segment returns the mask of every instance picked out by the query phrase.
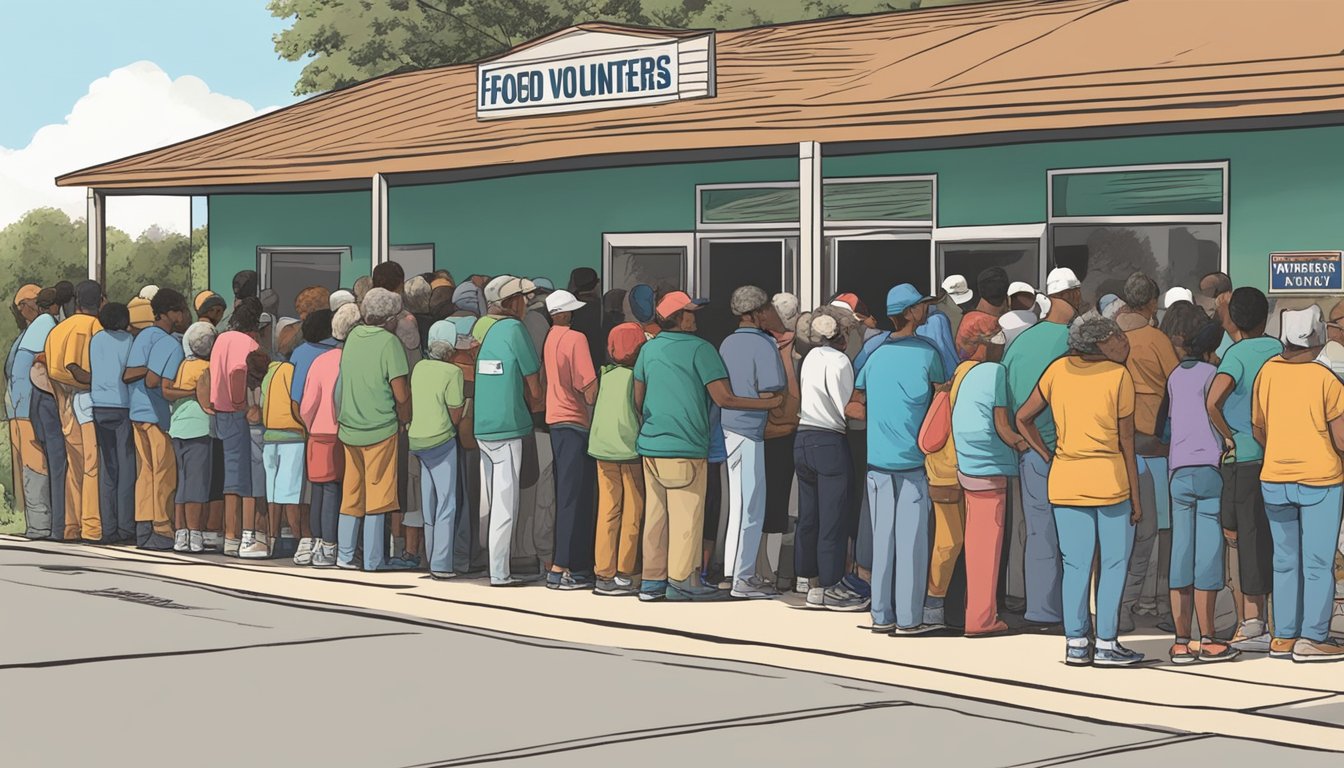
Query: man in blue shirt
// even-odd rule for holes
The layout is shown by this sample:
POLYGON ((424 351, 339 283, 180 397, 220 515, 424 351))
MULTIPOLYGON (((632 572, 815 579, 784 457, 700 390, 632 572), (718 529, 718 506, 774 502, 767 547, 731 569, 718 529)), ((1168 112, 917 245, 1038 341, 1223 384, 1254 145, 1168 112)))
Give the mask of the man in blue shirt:
POLYGON ((91 393, 95 431, 101 465, 99 476, 99 494, 104 542, 116 543, 133 541, 135 536, 135 494, 136 462, 130 414, 129 388, 124 380, 125 370, 134 338, 129 331, 129 310, 125 304, 108 303, 99 311, 99 322, 103 330, 94 335, 90 343, 91 393))
POLYGON ((13 463, 16 501, 20 501, 25 515, 25 537, 32 539, 44 539, 50 536, 51 519, 50 492, 44 449, 36 434, 32 408, 33 388, 30 376, 35 358, 43 350, 47 333, 55 326, 55 319, 52 313, 39 307, 40 286, 28 284, 21 287, 14 296, 13 310, 20 332, 13 345, 6 363, 7 411, 11 441, 11 459, 13 463))
MULTIPOLYGON (((731 595, 737 598, 766 598, 778 594, 773 587, 756 575, 756 563, 762 538, 766 510, 765 431, 767 412, 763 410, 738 410, 725 408, 722 412, 722 424, 727 452, 729 507, 728 525, 725 541, 725 572, 731 582, 731 595)), ((721 343, 720 351, 734 396, 753 399, 782 390, 787 386, 786 374, 772 333, 783 333, 783 324, 767 293, 757 286, 744 286, 735 290, 731 298, 731 311, 739 318, 740 326, 721 343)))
POLYGON ((926 319, 934 298, 924 296, 910 284, 901 284, 888 291, 887 312, 895 330, 869 354, 856 380, 847 415, 853 418, 868 418, 868 496, 873 528, 872 603, 873 632, 915 635, 943 629, 925 622, 923 617, 930 558, 930 501, 923 454, 916 440, 936 388, 947 379, 937 348, 914 333, 926 319))

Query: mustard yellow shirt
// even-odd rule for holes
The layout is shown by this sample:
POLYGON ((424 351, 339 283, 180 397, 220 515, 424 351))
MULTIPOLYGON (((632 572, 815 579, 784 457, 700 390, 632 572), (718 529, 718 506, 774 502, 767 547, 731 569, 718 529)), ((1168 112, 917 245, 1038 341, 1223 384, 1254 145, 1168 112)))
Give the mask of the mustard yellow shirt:
POLYGON ((59 323, 50 331, 45 344, 45 352, 48 377, 53 381, 69 386, 74 386, 76 382, 67 369, 68 364, 76 364, 86 371, 90 371, 90 343, 92 336, 103 329, 96 316, 84 314, 76 314, 59 323))
POLYGON ((266 430, 265 439, 269 442, 283 442, 281 433, 297 434, 298 439, 302 439, 304 427, 295 417, 291 408, 292 402, 291 395, 294 367, 291 363, 273 362, 263 387, 262 402, 262 422, 266 430))
POLYGON ((1130 488, 1119 440, 1119 421, 1135 414, 1135 386, 1128 370, 1123 366, 1109 361, 1089 362, 1075 356, 1068 356, 1051 363, 1037 385, 1049 405, 1056 425, 1058 440, 1048 479, 1048 495, 1052 504, 1062 506, 1091 507, 1107 506, 1125 501, 1130 497, 1130 488))
POLYGON ((1344 415, 1344 384, 1326 367, 1318 363, 1290 363, 1277 355, 1263 366, 1254 383, 1252 407, 1252 424, 1265 432, 1265 457, 1260 477, 1263 482, 1292 483, 1322 487, 1344 483, 1344 467, 1331 439, 1328 423, 1344 415))
MULTIPOLYGON (((925 467, 930 486, 959 486, 957 459, 954 441, 950 433, 943 448, 936 453, 926 455, 925 467)), ((977 361, 969 360, 961 363, 954 372, 951 389, 949 393, 950 404, 954 405, 961 381, 969 370, 976 365, 977 361)))

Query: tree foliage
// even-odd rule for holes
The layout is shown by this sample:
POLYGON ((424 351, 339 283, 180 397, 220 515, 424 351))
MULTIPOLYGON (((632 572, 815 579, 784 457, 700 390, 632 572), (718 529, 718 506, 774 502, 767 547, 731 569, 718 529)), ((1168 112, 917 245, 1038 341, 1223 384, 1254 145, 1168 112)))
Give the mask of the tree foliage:
POLYGON ((271 15, 292 20, 291 26, 274 37, 275 50, 287 61, 307 61, 294 90, 297 96, 345 87, 379 75, 472 61, 500 53, 523 42, 578 23, 595 20, 674 28, 732 28, 849 14, 897 11, 986 0, 269 0, 271 15))

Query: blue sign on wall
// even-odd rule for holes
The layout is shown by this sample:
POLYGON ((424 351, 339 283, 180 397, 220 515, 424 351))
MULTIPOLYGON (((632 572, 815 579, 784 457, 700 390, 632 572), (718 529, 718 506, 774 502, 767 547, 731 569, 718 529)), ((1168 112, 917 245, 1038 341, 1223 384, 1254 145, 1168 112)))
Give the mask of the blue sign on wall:
POLYGON ((1337 251, 1320 252, 1283 252, 1270 254, 1270 292, 1275 293, 1318 293, 1339 292, 1344 290, 1344 276, 1341 269, 1342 253, 1337 251))

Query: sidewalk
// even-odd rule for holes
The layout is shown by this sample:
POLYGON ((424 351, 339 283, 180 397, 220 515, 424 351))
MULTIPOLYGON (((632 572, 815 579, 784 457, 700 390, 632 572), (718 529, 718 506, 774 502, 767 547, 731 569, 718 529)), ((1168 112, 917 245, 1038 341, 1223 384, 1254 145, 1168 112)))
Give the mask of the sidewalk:
POLYGON ((252 561, 27 541, 0 535, 0 547, 63 552, 116 560, 137 572, 244 593, 258 600, 299 601, 344 611, 398 615, 410 620, 440 622, 563 641, 740 661, 900 685, 965 698, 1114 723, 1151 726, 1185 732, 1208 733, 1344 752, 1344 664, 1304 665, 1252 655, 1225 664, 1174 666, 1165 660, 1171 638, 1156 633, 1125 636, 1126 645, 1149 655, 1153 662, 1136 669, 1070 668, 1062 663, 1063 639, 1055 636, 1023 635, 977 640, 954 637, 892 638, 857 629, 868 621, 868 613, 847 614, 800 609, 801 595, 778 600, 711 604, 643 604, 632 598, 599 597, 585 592, 560 593, 537 587, 492 590, 484 580, 432 581, 422 572, 367 573, 294 567, 287 561, 252 561))

